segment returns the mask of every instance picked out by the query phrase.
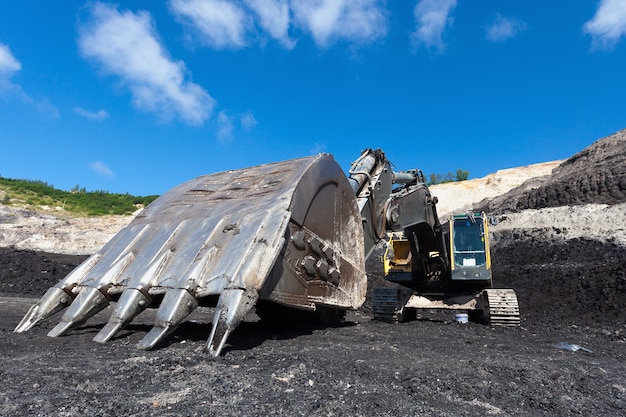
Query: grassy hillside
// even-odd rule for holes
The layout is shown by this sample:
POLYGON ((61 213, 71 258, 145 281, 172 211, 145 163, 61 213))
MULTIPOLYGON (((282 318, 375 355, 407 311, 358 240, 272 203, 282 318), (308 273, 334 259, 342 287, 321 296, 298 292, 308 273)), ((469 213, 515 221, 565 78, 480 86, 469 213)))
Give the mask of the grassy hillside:
POLYGON ((159 196, 134 196, 127 194, 116 194, 103 191, 88 191, 76 187, 71 192, 57 189, 43 181, 34 180, 12 179, 0 177, 0 203, 5 205, 19 207, 29 207, 33 209, 58 208, 71 213, 83 215, 130 214, 137 210, 140 205, 146 206, 159 196))

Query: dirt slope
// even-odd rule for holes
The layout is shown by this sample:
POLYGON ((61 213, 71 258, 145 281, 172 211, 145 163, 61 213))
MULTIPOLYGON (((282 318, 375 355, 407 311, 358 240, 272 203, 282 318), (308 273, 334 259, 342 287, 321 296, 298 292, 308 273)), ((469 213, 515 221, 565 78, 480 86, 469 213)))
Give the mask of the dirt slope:
POLYGON ((619 204, 626 201, 626 129, 598 141, 571 157, 555 168, 551 175, 531 180, 505 194, 485 202, 478 207, 489 212, 510 212, 528 209, 538 209, 546 207, 573 206, 585 204, 619 204))

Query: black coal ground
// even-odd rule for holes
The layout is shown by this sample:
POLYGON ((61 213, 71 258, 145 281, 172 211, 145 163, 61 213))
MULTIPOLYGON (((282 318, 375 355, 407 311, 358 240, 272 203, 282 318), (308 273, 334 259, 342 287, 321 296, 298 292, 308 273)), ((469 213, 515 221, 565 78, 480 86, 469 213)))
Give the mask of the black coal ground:
POLYGON ((199 309, 157 350, 146 352, 134 347, 149 330, 155 313, 147 311, 117 337, 103 346, 91 341, 107 319, 107 310, 66 336, 52 339, 45 335, 59 320, 59 314, 23 335, 11 332, 33 301, 83 258, 2 249, 0 253, 1 328, 0 414, 4 416, 211 416, 298 415, 331 416, 417 415, 448 416, 499 415, 542 416, 587 415, 626 416, 625 263, 624 247, 581 240, 563 244, 527 239, 517 244, 494 249, 494 272, 498 286, 515 288, 521 303, 522 328, 494 328, 473 323, 455 324, 452 312, 425 312, 418 321, 393 325, 369 320, 369 302, 361 311, 351 312, 342 326, 324 327, 302 324, 290 327, 259 322, 252 316, 233 333, 223 356, 213 360, 202 352, 210 330, 211 310, 199 309), (557 347, 561 341, 591 350, 574 352, 557 347))

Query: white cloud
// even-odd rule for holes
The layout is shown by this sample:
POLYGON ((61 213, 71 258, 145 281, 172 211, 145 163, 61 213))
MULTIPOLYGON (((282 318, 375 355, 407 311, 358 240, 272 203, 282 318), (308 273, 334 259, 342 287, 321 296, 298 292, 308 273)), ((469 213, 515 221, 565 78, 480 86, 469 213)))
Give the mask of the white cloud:
POLYGON ((167 121, 176 117, 190 124, 200 125, 209 117, 215 102, 207 92, 196 84, 185 80, 185 64, 181 61, 173 61, 160 43, 150 14, 146 12, 135 13, 128 11, 121 12, 111 5, 96 3, 91 8, 91 21, 82 25, 78 42, 81 51, 84 56, 98 63, 105 72, 118 76, 130 90, 133 98, 133 104, 139 109, 152 112, 167 121))
POLYGON ((0 94, 5 94, 10 95, 31 106, 40 113, 51 118, 59 118, 59 111, 47 98, 35 99, 25 92, 20 85, 14 83, 11 79, 16 73, 20 71, 22 67, 21 63, 17 60, 11 52, 9 46, 0 43, 0 94))
POLYGON ((202 42, 216 49, 227 48, 239 48, 245 46, 245 35, 252 22, 250 18, 242 8, 227 0, 170 0, 170 7, 174 14, 186 25, 199 32, 202 42))
POLYGON ((90 120, 99 121, 106 120, 109 116, 108 112, 102 109, 94 112, 92 111, 87 110, 80 107, 75 107, 74 110, 76 113, 90 120))
POLYGON ((218 140, 223 144, 230 142, 233 138, 233 133, 234 129, 232 119, 225 111, 221 111, 218 115, 217 120, 217 124, 218 128, 217 135, 218 140))
POLYGON ((585 23, 583 27, 584 31, 592 36, 592 49, 601 49, 610 50, 614 48, 622 36, 626 36, 626 1, 622 0, 601 0, 597 10, 592 19, 585 23))
POLYGON ((295 46, 295 41, 291 39, 288 33, 291 21, 290 14, 290 9, 288 0, 245 0, 245 4, 257 14, 261 28, 267 32, 275 39, 282 43, 286 48, 290 49, 295 46))
POLYGON ((24 94, 19 86, 13 83, 11 79, 17 72, 21 70, 21 64, 13 55, 7 45, 0 43, 0 94, 5 93, 16 93, 20 95, 24 94))
POLYGON ((170 8, 175 16, 187 26, 196 31, 200 41, 215 49, 231 48, 235 49, 247 46, 254 38, 257 29, 275 39, 288 49, 294 48, 296 42, 289 34, 290 29, 297 27, 306 34, 310 34, 318 46, 324 48, 336 42, 341 41, 359 45, 371 43, 385 36, 388 30, 387 13, 383 0, 194 0, 170 0, 170 8))
POLYGON ((0 43, 0 78, 2 79, 11 77, 13 74, 21 69, 21 64, 13 55, 10 50, 8 46, 0 43))
POLYGON ((216 134, 218 141, 222 144, 230 143, 234 139, 236 132, 241 132, 239 131, 247 132, 251 131, 258 123, 251 111, 247 111, 243 113, 235 114, 231 115, 227 113, 228 112, 224 110, 219 112, 216 123, 217 132, 216 134))
POLYGON ((316 154, 325 153, 327 148, 326 145, 327 144, 315 142, 309 152, 311 155, 316 154))
POLYGON ((47 117, 54 119, 59 118, 60 116, 59 110, 45 97, 37 100, 32 98, 26 94, 22 92, 21 97, 24 102, 32 106, 41 114, 47 117))
POLYGON ((258 123, 253 114, 250 110, 240 115, 240 121, 242 128, 245 132, 247 132, 254 128, 258 123))
POLYGON ((527 27, 526 23, 513 18, 506 18, 498 14, 492 24, 486 27, 486 39, 492 42, 502 42, 514 37, 521 32, 525 31, 527 27))
POLYGON ((115 177, 115 175, 111 169, 104 163, 100 161, 96 161, 90 164, 89 163, 89 168, 95 172, 99 175, 106 177, 113 178, 115 177))
POLYGON ((439 52, 443 52, 446 46, 443 40, 443 33, 446 28, 452 25, 454 19, 449 16, 451 12, 456 6, 457 0, 420 0, 415 7, 414 14, 416 21, 416 30, 411 34, 411 38, 414 48, 422 45, 429 49, 434 48, 439 52))
POLYGON ((304 30, 311 34, 316 44, 320 47, 326 47, 335 42, 342 41, 357 44, 366 44, 371 43, 385 36, 388 29, 386 10, 379 0, 292 0, 292 7, 295 23, 304 30))

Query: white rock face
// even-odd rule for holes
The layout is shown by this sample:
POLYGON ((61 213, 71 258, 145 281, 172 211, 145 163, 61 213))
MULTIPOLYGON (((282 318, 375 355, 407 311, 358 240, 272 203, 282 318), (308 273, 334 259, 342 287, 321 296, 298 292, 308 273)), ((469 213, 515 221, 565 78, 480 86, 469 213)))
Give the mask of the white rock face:
POLYGON ((549 175, 563 161, 551 161, 553 162, 540 163, 522 167, 503 169, 479 179, 473 179, 461 182, 452 182, 429 187, 431 191, 439 200, 437 207, 439 216, 444 222, 453 213, 467 211, 475 204, 486 198, 492 198, 503 194, 519 186, 529 179, 541 177, 549 175))
POLYGON ((122 216, 69 217, 66 214, 57 215, 36 213, 32 211, 0 205, 0 247, 14 247, 18 249, 77 255, 89 255, 95 253, 135 217, 130 215, 122 216))

